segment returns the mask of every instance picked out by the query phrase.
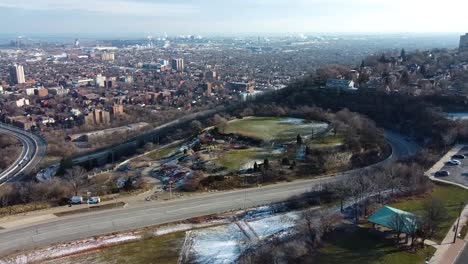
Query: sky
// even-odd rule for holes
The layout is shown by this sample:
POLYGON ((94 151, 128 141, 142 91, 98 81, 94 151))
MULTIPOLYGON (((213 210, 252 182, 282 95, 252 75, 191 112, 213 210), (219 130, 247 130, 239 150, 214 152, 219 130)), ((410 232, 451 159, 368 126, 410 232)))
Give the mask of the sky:
POLYGON ((468 32, 468 1, 464 0, 294 0, 122 0, 0 0, 0 12, 2 20, 0 24, 0 34, 13 34, 58 35, 62 34, 123 36, 130 35, 159 35, 166 33, 170 35, 187 34, 199 35, 272 34, 297 33, 410 33, 414 32, 429 33, 457 33, 468 32))

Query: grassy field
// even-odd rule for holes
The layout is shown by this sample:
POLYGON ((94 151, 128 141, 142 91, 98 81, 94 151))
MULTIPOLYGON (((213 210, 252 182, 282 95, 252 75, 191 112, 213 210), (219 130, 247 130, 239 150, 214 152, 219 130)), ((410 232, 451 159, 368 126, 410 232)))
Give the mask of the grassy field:
POLYGON ((238 171, 246 167, 253 167, 253 163, 256 161, 263 164, 264 159, 268 158, 271 162, 272 161, 279 158, 279 156, 274 154, 265 152, 264 150, 255 148, 243 150, 230 150, 220 154, 220 157, 216 161, 217 164, 226 168, 230 171, 238 171))
POLYGON ((324 137, 312 140, 308 142, 308 146, 311 148, 323 148, 339 146, 343 144, 344 143, 344 139, 342 135, 337 135, 329 134, 325 136, 324 137))
POLYGON ((365 264, 369 263, 384 264, 406 264, 423 263, 426 258, 434 253, 435 249, 431 247, 412 253, 398 248, 393 240, 386 238, 382 233, 373 233, 367 228, 357 228, 353 230, 341 231, 337 231, 333 233, 326 239, 324 248, 321 249, 316 259, 314 259, 314 263, 341 264, 341 263, 354 264, 365 264))
POLYGON ((423 209, 423 205, 425 201, 435 198, 440 200, 444 203, 447 208, 448 212, 448 216, 446 220, 438 231, 433 239, 436 241, 441 242, 457 218, 458 216, 460 206, 460 202, 468 202, 468 191, 454 186, 446 185, 436 185, 436 186, 431 194, 424 197, 419 197, 406 201, 390 205, 396 208, 407 211, 417 214, 421 214, 423 209))
POLYGON ((101 250, 62 259, 50 261, 45 263, 54 264, 90 263, 109 263, 113 264, 140 263, 168 264, 177 263, 179 252, 185 237, 185 232, 179 232, 158 237, 130 243, 107 248, 101 250))
POLYGON ((147 156, 148 157, 154 160, 158 160, 169 156, 173 154, 181 148, 183 144, 183 142, 180 142, 176 144, 171 144, 155 150, 150 152, 147 156))
POLYGON ((278 142, 286 142, 295 140, 297 135, 299 134, 303 136, 312 134, 313 128, 317 126, 320 123, 306 123, 299 119, 289 118, 261 117, 251 117, 242 119, 235 120, 229 123, 224 133, 233 133, 263 140, 269 142, 273 141, 278 142))

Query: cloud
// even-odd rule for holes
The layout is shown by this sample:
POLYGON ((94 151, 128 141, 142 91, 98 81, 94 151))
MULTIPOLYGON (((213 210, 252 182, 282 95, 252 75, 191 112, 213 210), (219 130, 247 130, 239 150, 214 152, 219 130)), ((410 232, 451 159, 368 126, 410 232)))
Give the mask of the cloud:
POLYGON ((191 14, 197 12, 197 8, 190 4, 168 3, 162 3, 146 2, 126 0, 0 0, 0 7, 7 8, 11 8, 28 10, 49 11, 69 11, 96 12, 117 15, 130 15, 153 16, 170 16, 191 14))

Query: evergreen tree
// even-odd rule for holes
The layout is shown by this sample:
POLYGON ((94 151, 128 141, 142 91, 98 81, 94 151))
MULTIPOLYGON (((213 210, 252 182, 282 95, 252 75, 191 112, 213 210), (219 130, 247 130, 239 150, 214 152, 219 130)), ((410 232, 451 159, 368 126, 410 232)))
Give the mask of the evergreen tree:
POLYGON ((258 172, 258 165, 256 161, 254 164, 253 170, 255 171, 253 172, 258 172))
POLYGON ((303 144, 303 140, 301 136, 301 135, 298 134, 297 137, 297 143, 298 145, 302 145, 303 144))
POLYGON ((270 160, 266 159, 264 161, 264 169, 267 170, 269 169, 269 161, 270 160))
POLYGON ((402 49, 401 52, 400 57, 404 60, 402 61, 406 61, 406 57, 407 59, 406 54, 406 53, 405 49, 402 49))

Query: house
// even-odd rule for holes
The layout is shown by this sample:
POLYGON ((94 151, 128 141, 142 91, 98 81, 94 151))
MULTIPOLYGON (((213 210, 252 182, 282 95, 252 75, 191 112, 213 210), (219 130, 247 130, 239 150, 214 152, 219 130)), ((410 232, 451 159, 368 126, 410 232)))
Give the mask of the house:
POLYGON ((16 116, 14 117, 8 117, 6 118, 6 122, 22 129, 27 130, 31 130, 32 128, 37 126, 37 125, 32 119, 32 118, 24 116, 16 116))

